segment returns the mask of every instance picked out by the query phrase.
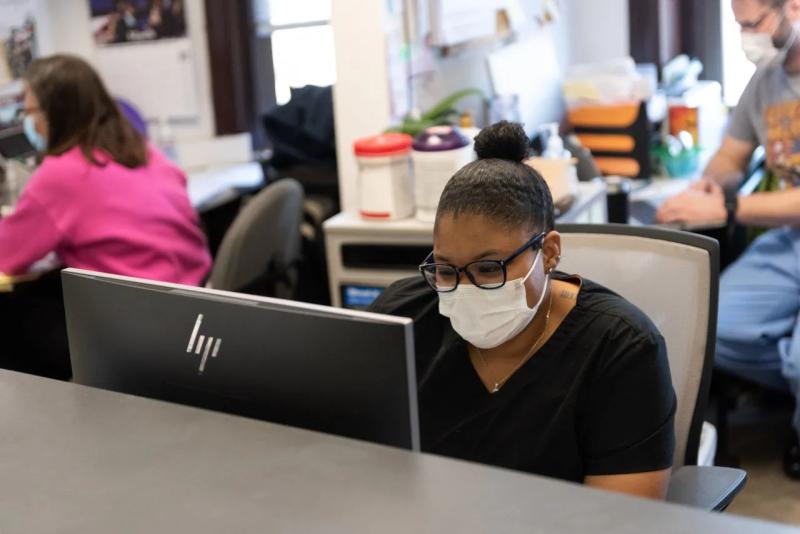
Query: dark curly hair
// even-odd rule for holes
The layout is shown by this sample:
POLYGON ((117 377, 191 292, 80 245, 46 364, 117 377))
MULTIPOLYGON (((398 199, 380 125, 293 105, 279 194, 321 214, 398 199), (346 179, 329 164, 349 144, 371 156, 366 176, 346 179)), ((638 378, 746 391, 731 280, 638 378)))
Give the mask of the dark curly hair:
POLYGON ((541 175, 531 167, 523 163, 529 152, 528 138, 520 124, 501 121, 482 130, 475 138, 475 150, 479 159, 464 166, 449 180, 440 198, 436 218, 437 223, 444 214, 456 216, 467 214, 483 215, 508 228, 527 227, 531 232, 550 231, 554 228, 554 210, 550 190, 541 175))

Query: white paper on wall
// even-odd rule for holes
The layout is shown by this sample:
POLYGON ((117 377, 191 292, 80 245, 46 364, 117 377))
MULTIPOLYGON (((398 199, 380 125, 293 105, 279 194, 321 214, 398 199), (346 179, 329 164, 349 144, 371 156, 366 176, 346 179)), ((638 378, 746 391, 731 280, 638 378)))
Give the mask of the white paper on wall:
POLYGON ((400 0, 392 0, 387 3, 387 8, 385 28, 387 59, 387 69, 390 97, 390 106, 393 122, 399 122, 410 110, 409 78, 410 74, 409 50, 404 33, 404 23, 405 11, 409 7, 400 0))
POLYGON ((195 71, 191 41, 187 38, 98 48, 95 57, 96 64, 111 93, 130 101, 142 112, 146 119, 192 119, 198 116, 198 97, 196 87, 195 71))
POLYGON ((493 36, 496 32, 497 25, 496 18, 496 12, 500 8, 501 0, 430 0, 430 21, 433 45, 442 46, 449 46, 463 43, 473 40, 493 36))

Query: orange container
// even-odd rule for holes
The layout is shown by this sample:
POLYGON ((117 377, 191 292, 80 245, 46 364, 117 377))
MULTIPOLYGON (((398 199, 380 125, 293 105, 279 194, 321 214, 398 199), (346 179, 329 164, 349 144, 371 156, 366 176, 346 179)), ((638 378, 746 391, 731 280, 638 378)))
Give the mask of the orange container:
POLYGON ((698 108, 679 104, 669 106, 669 131, 671 135, 676 136, 682 131, 688 131, 692 136, 696 147, 699 143, 699 131, 698 127, 699 113, 698 108))
POLYGON ((646 107, 643 102, 632 102, 623 104, 579 106, 568 110, 568 119, 581 143, 590 151, 599 170, 604 174, 640 178, 650 178, 650 156, 649 145, 651 125, 647 117, 646 107))

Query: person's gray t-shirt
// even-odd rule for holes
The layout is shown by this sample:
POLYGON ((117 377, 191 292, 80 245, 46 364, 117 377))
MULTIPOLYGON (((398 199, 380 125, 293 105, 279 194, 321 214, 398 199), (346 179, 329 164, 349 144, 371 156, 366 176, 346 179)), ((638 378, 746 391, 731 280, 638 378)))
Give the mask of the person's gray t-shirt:
POLYGON ((748 84, 733 114, 728 133, 733 138, 756 145, 762 145, 765 149, 768 167, 774 171, 779 178, 785 179, 790 183, 797 184, 800 168, 800 76, 788 76, 784 70, 781 61, 776 61, 757 70, 748 84))

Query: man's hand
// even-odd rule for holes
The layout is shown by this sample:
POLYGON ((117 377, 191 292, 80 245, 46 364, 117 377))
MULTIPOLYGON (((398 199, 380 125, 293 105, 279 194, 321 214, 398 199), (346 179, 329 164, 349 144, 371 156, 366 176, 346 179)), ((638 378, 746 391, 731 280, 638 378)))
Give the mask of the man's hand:
POLYGON ((718 223, 726 221, 727 217, 724 194, 721 187, 715 183, 707 182, 704 186, 706 190, 698 189, 690 189, 683 193, 664 202, 657 212, 657 220, 661 223, 684 223, 691 224, 718 223))
POLYGON ((711 178, 707 177, 704 177, 692 182, 687 189, 689 191, 693 191, 707 193, 713 193, 717 191, 717 190, 721 190, 721 186, 717 182, 711 178))

